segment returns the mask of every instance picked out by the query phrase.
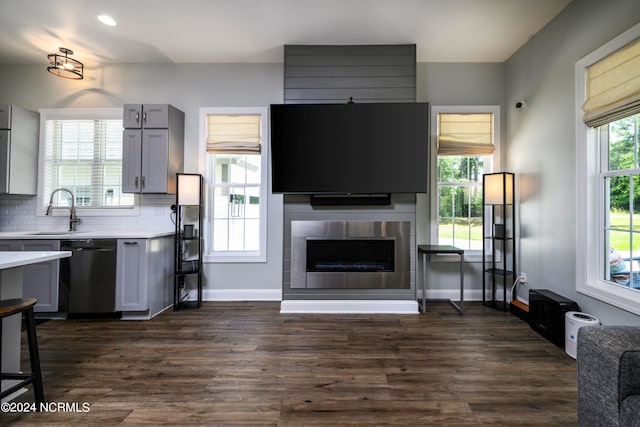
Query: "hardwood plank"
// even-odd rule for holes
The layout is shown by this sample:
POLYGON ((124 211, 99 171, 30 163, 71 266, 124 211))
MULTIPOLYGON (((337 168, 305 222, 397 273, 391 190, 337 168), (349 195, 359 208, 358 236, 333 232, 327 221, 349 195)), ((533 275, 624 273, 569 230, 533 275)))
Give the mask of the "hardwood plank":
MULTIPOLYGON (((577 424, 576 362, 514 315, 469 302, 462 317, 447 303, 431 303, 427 315, 300 315, 279 313, 279 302, 206 302, 201 309, 179 312, 166 312, 149 321, 121 321, 113 319, 49 321, 37 326, 47 402, 89 403, 90 412, 0 413, 1 425, 190 425, 339 426, 510 425, 573 425, 577 424)), ((18 399, 29 402, 33 399, 31 390, 18 399)), ((23 363, 27 367, 25 343, 23 363)))

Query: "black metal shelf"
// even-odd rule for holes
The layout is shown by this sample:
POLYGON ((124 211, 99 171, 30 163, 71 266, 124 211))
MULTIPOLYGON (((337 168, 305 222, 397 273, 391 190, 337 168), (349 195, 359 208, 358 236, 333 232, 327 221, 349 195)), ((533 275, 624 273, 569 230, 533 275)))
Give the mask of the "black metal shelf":
POLYGON ((486 240, 505 241, 512 241, 515 239, 512 237, 505 237, 503 238, 491 236, 484 236, 485 241, 486 240))
POLYGON ((177 188, 176 192, 175 221, 174 288, 174 311, 186 309, 200 308, 202 301, 202 272, 203 240, 200 234, 184 236, 185 225, 194 227, 197 233, 201 233, 203 220, 203 177, 198 174, 184 174, 178 173, 176 176, 177 188), (181 197, 181 185, 189 181, 189 185, 185 187, 184 195, 188 197, 181 197), (184 217, 188 211, 191 221, 185 224, 184 217), (190 296, 193 298, 193 291, 197 292, 195 299, 186 299, 190 296), (180 204, 185 198, 189 199, 189 203, 180 204), (195 189, 197 193, 193 195, 189 193, 195 189), (194 204, 197 199, 200 204, 194 204))
POLYGON ((498 275, 503 276, 514 275, 513 271, 501 269, 499 268, 492 268, 494 267, 485 269, 485 273, 495 274, 498 275))
POLYGON ((198 269, 194 269, 196 270, 180 270, 175 272, 176 277, 177 276, 180 276, 196 274, 200 274, 201 271, 198 269))
POLYGON ((507 290, 516 271, 515 216, 515 183, 514 174, 506 172, 483 174, 483 272, 483 305, 505 311, 509 310, 510 305, 507 301, 507 290))
POLYGON ((189 301, 180 301, 175 304, 174 305, 174 310, 178 310, 193 309, 198 308, 202 305, 199 301, 191 300, 189 301))

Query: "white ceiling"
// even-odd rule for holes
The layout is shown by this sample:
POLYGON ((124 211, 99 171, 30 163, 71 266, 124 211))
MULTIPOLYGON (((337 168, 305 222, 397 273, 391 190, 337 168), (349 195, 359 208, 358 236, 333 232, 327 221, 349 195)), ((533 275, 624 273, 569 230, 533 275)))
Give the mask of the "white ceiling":
POLYGON ((159 63, 282 62, 284 44, 377 44, 416 43, 418 62, 501 62, 507 59, 532 36, 558 14, 572 0, 0 0, 0 63, 47 64, 46 55, 66 46, 76 53, 72 56, 88 65, 115 63, 159 63), (108 27, 96 20, 98 14, 110 14, 119 24, 115 27, 108 27))

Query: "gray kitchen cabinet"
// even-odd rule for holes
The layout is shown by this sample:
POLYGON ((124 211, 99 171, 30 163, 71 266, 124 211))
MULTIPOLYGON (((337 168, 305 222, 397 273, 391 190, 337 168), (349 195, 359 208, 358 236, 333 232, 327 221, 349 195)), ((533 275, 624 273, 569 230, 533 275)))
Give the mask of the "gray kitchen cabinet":
POLYGON ((132 193, 148 193, 175 194, 176 188, 176 173, 182 172, 184 163, 184 113, 171 105, 165 104, 126 104, 123 111, 123 153, 122 184, 123 192, 132 193))
POLYGON ((169 128, 171 124, 171 115, 175 114, 180 111, 168 104, 126 104, 124 107, 123 128, 133 128, 160 129, 169 128))
POLYGON ((39 113, 35 112, 13 105, 0 105, 0 194, 14 194, 35 195, 37 190, 37 173, 39 126, 39 113))
POLYGON ((123 240, 118 240, 117 246, 116 311, 145 311, 148 307, 148 294, 147 290, 148 286, 147 268, 148 264, 147 239, 127 239, 123 240))
POLYGON ((141 319, 149 319, 165 309, 172 304, 172 294, 173 276, 172 265, 168 260, 172 259, 172 240, 170 236, 164 238, 144 239, 118 239, 117 249, 116 310, 122 312, 122 318, 126 320, 141 319))
MULTIPOLYGON (((23 267, 23 297, 34 298, 38 301, 33 311, 44 313, 58 311, 59 291, 59 260, 50 261, 29 265, 23 267)), ((4 240, 0 241, 0 251, 56 251, 60 250, 60 240, 4 240)))

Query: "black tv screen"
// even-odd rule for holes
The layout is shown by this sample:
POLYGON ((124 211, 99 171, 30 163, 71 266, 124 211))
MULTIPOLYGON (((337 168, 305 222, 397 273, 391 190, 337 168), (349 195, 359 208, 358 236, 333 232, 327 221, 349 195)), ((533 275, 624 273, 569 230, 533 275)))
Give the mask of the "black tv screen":
POLYGON ((274 104, 270 110, 271 138, 272 192, 287 194, 359 194, 426 193, 428 185, 429 112, 427 103, 350 103, 346 104, 274 104))

